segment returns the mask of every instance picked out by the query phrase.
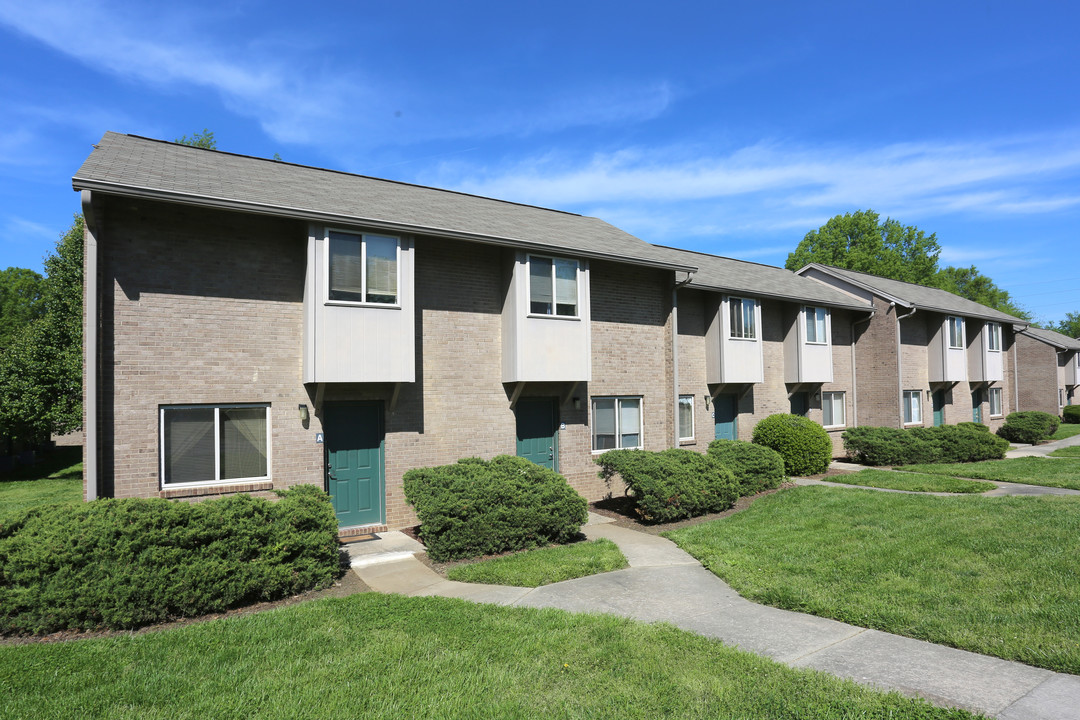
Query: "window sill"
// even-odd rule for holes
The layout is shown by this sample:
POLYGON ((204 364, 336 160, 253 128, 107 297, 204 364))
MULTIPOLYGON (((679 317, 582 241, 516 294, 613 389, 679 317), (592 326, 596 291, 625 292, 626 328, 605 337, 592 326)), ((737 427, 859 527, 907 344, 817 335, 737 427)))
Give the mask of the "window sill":
POLYGON ((165 487, 160 490, 159 497, 170 499, 188 497, 195 497, 267 490, 272 490, 274 486, 273 480, 266 479, 243 482, 211 484, 174 487, 165 487))
POLYGON ((607 452, 615 450, 640 450, 644 448, 641 446, 633 446, 635 447, 617 448, 610 448, 598 450, 592 450, 591 454, 596 456, 601 455, 607 452))
POLYGON ((686 445, 696 445, 697 443, 694 438, 679 438, 679 446, 686 445))
POLYGON ((393 310, 402 310, 401 304, 390 304, 348 301, 330 300, 324 300, 324 306, 351 307, 374 308, 393 310))
POLYGON ((734 337, 730 336, 726 339, 733 341, 744 342, 753 342, 755 343, 759 340, 755 337, 750 338, 746 337, 734 337))
POLYGON ((552 315, 533 313, 528 313, 525 317, 533 319, 553 320, 572 321, 580 321, 582 317, 578 316, 552 315))
POLYGON ((827 431, 841 431, 847 429, 846 423, 842 425, 838 425, 822 426, 827 431))
POLYGON ((914 421, 912 422, 908 422, 904 423, 904 427, 918 427, 923 425, 923 421, 914 421))

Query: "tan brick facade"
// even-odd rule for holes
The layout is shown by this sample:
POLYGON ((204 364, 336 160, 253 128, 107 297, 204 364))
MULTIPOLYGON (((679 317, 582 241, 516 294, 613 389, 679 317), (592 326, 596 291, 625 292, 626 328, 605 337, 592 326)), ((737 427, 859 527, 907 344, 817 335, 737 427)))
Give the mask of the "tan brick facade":
POLYGON ((1066 390, 1059 369, 1062 360, 1057 348, 1028 336, 1020 334, 1015 337, 1018 372, 1019 398, 1019 409, 1027 411, 1041 411, 1056 415, 1060 415, 1059 393, 1064 395, 1066 390))

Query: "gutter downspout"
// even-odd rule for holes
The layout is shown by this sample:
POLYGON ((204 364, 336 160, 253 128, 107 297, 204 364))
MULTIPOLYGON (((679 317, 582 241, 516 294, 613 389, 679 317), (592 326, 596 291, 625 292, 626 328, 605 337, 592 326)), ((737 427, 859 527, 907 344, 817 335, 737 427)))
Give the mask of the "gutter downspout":
POLYGON ((99 495, 98 411, 98 319, 97 245, 98 224, 93 211, 91 191, 81 190, 81 202, 84 219, 84 308, 83 331, 84 393, 83 421, 84 429, 84 497, 87 501, 97 499, 99 495))
POLYGON ((672 290, 672 309, 671 313, 672 325, 671 329, 673 396, 673 448, 679 447, 680 434, 679 429, 679 366, 678 343, 678 307, 677 294, 679 289, 687 284, 692 280, 694 272, 687 272, 687 276, 682 282, 676 281, 672 290))
POLYGON ((852 387, 852 412, 853 416, 851 426, 858 427, 858 393, 856 363, 856 335, 855 330, 856 326, 862 323, 868 323, 876 316, 876 308, 874 308, 866 318, 859 320, 852 321, 850 328, 851 377, 852 387))
MULTIPOLYGON (((910 312, 901 316, 897 314, 896 321, 896 345, 898 380, 898 390, 899 428, 904 428, 903 407, 903 387, 902 366, 901 343, 901 320, 911 317, 916 313, 918 308, 913 308, 910 312)), ((920 406, 920 415, 922 409, 920 406)))

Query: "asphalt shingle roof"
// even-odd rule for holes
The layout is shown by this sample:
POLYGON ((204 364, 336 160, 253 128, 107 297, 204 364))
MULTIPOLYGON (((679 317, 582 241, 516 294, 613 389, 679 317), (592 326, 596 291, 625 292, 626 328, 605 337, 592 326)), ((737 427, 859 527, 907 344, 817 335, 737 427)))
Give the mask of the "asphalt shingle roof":
POLYGON ((760 297, 771 297, 826 306, 846 308, 868 311, 873 308, 870 304, 819 281, 803 277, 782 268, 697 252, 661 246, 656 246, 669 254, 673 260, 696 265, 698 269, 688 286, 700 289, 743 294, 760 297))
POLYGON ((809 266, 864 287, 877 294, 898 300, 906 306, 956 315, 975 317, 986 320, 1025 325, 1028 321, 996 310, 944 290, 816 263, 809 266))
POLYGON ((1031 327, 1027 327, 1023 332, 1036 338, 1046 343, 1063 349, 1080 350, 1080 339, 1072 338, 1058 332, 1046 329, 1031 327))
POLYGON ((687 271, 696 267, 675 262, 657 248, 597 218, 387 180, 204 149, 131 135, 107 132, 73 178, 73 188, 318 220, 348 222, 523 248, 608 259, 687 271))

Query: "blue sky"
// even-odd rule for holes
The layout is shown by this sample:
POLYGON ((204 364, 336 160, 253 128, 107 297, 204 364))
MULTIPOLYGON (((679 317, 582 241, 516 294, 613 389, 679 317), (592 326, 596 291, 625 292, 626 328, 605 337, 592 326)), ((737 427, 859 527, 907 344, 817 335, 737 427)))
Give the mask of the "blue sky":
POLYGON ((975 265, 1044 321, 1080 310, 1076 279, 1080 263, 1080 5, 1071 2, 735 3, 542 2, 257 3, 232 1, 168 3, 34 0, 0 0, 0 263, 37 269, 79 207, 69 180, 106 129, 171 140, 209 127, 220 149, 442 187, 598 216, 648 241, 779 265, 805 234, 839 213, 869 208, 938 235, 944 264, 975 265))

